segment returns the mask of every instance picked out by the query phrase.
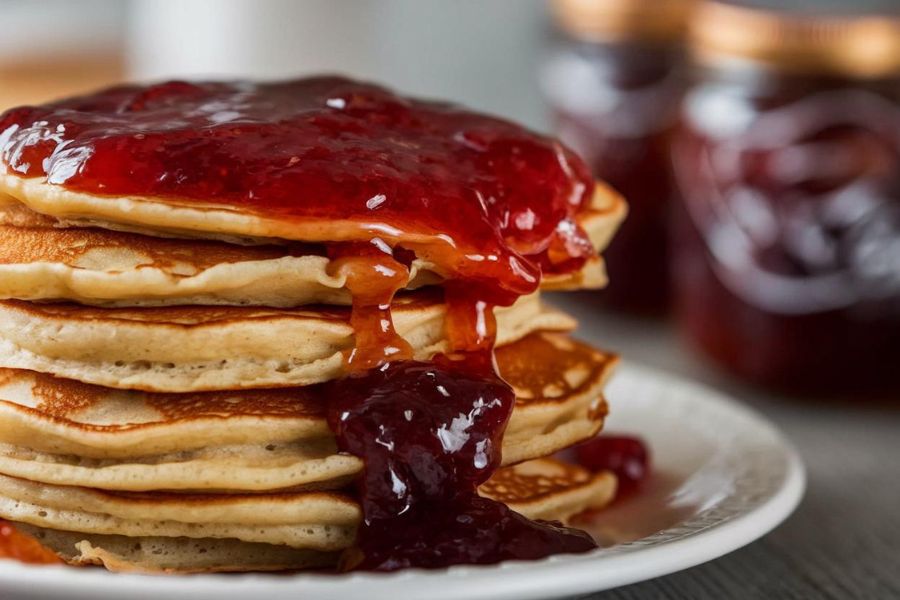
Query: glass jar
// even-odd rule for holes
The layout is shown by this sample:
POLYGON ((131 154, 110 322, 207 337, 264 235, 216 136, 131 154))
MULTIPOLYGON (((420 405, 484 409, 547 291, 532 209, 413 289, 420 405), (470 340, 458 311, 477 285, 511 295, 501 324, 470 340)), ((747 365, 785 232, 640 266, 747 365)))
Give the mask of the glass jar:
POLYGON ((669 305, 667 258, 669 208, 675 192, 669 149, 684 88, 682 43, 686 20, 693 3, 689 0, 560 0, 551 4, 562 35, 541 73, 542 89, 552 111, 555 133, 591 165, 596 176, 612 185, 629 202, 629 215, 604 255, 610 278, 609 286, 597 298, 608 306, 633 312, 662 313, 669 305))
POLYGON ((792 391, 819 394, 877 393, 900 399, 900 382, 900 19, 802 16, 710 3, 700 10, 693 27, 692 46, 704 73, 684 102, 683 127, 674 145, 676 169, 683 197, 675 236, 674 269, 677 314, 687 336, 707 354, 747 380, 792 391))

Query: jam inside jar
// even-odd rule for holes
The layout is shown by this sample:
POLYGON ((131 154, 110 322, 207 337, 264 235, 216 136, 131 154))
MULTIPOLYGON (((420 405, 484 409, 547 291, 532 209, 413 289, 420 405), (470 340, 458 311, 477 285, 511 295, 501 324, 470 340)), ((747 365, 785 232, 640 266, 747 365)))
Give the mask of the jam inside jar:
POLYGON ((676 309, 684 333, 708 355, 749 381, 791 392, 829 396, 867 394, 895 399, 900 388, 900 201, 900 69, 875 76, 810 66, 808 53, 803 69, 756 63, 739 69, 712 65, 685 100, 684 127, 675 144, 677 172, 684 199, 679 215, 675 248, 676 309))
POLYGON ((669 212, 677 191, 671 166, 670 145, 678 120, 680 103, 686 86, 683 35, 690 2, 674 0, 600 0, 590 3, 561 0, 553 4, 562 35, 540 73, 543 91, 550 108, 554 132, 586 160, 597 178, 606 181, 629 202, 629 215, 604 253, 610 283, 597 298, 608 308, 640 314, 661 314, 669 308, 668 240, 669 212))

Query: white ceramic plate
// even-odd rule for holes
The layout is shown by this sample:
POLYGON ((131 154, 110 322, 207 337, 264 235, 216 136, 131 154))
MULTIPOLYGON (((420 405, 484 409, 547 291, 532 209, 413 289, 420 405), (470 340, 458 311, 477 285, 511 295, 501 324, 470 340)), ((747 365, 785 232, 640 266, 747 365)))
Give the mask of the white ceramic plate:
POLYGON ((612 413, 606 431, 638 433, 648 441, 654 458, 654 474, 640 494, 620 502, 583 524, 606 547, 584 555, 557 556, 537 562, 513 562, 487 567, 456 567, 442 571, 408 571, 394 574, 310 575, 257 575, 157 577, 111 574, 98 569, 40 568, 0 560, 0 596, 5 600, 58 599, 75 600, 150 600, 186 598, 193 600, 299 600, 364 598, 368 600, 407 598, 490 600, 564 597, 611 588, 684 569, 726 554, 764 535, 787 517, 799 502, 805 485, 804 469, 796 453, 771 424, 735 401, 709 389, 642 368, 623 366, 608 390, 612 413))

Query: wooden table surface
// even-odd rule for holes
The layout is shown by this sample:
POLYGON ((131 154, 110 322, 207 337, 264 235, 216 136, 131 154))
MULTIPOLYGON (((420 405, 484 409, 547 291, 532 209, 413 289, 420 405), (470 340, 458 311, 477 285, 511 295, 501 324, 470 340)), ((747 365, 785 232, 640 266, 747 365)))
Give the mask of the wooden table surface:
POLYGON ((806 496, 794 514, 776 530, 751 545, 716 560, 679 573, 587 597, 596 600, 689 599, 693 600, 742 598, 847 600, 900 598, 900 402, 878 406, 855 404, 850 398, 844 403, 819 403, 779 397, 743 386, 713 369, 680 343, 672 327, 660 322, 599 314, 588 295, 553 295, 551 302, 580 318, 579 337, 620 353, 623 358, 676 373, 720 389, 742 400, 770 418, 798 448, 806 464, 808 476, 806 496))

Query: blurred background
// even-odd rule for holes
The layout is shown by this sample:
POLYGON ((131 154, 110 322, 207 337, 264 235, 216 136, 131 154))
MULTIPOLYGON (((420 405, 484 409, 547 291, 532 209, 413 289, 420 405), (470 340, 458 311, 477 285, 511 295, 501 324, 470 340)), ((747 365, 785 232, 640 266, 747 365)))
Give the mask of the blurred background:
MULTIPOLYGON (((621 331, 626 351, 646 328, 678 336, 677 349, 689 348, 718 370, 756 386, 801 395, 897 399, 900 393, 900 0, 364 0, 337 2, 330 0, 0 0, 0 107, 42 101, 120 81, 189 77, 280 78, 332 70, 379 81, 414 95, 447 98, 557 134, 588 160, 596 172, 626 196, 632 213, 606 256, 612 283, 606 291, 579 298, 579 307, 621 331)), ((662 352, 645 343, 633 349, 639 359, 660 363, 662 352)))

